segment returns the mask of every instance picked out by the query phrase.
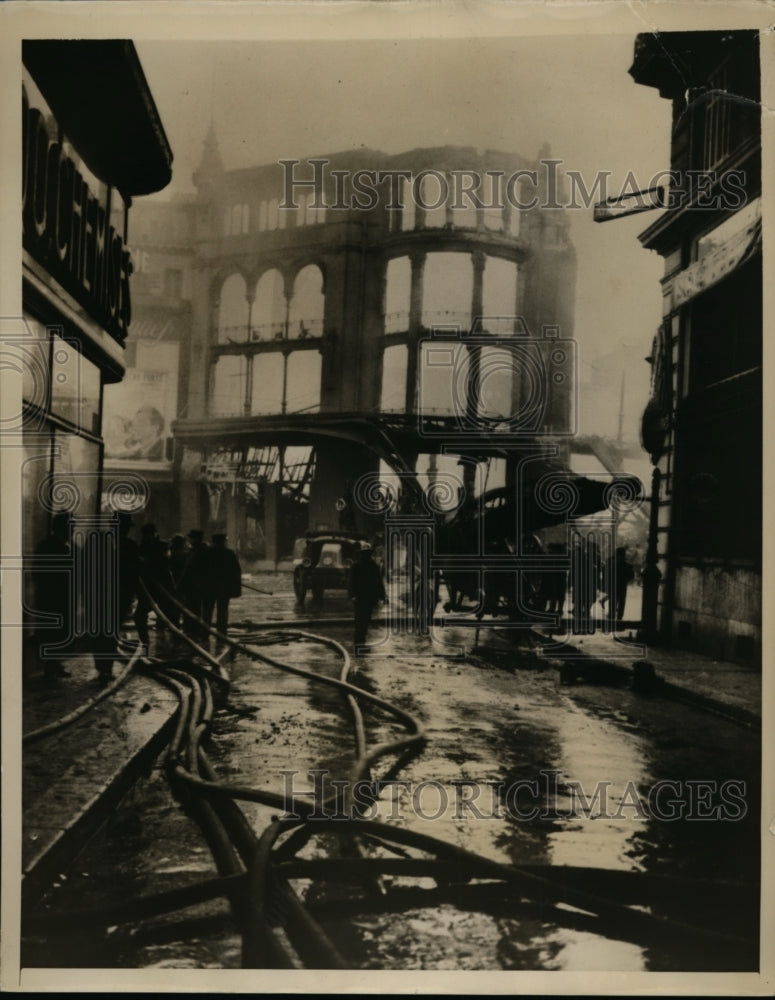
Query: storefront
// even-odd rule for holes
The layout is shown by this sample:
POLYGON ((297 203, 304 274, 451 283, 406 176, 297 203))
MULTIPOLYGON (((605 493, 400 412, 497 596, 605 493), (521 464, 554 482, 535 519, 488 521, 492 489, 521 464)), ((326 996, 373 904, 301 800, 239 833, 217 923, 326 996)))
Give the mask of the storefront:
POLYGON ((130 284, 132 264, 127 244, 132 198, 164 188, 170 182, 172 154, 134 47, 130 41, 45 41, 23 42, 23 307, 24 317, 23 364, 24 438, 22 543, 28 555, 48 532, 53 514, 65 509, 79 516, 96 515, 100 511, 104 449, 102 415, 104 385, 120 382, 125 374, 124 349, 131 317, 130 284))

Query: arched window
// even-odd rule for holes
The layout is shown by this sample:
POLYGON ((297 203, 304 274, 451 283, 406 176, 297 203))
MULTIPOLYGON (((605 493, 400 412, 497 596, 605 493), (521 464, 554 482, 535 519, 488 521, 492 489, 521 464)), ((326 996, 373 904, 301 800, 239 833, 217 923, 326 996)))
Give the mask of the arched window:
POLYGON ((441 171, 425 171, 421 177, 419 185, 415 185, 415 193, 419 193, 419 202, 425 210, 425 220, 424 224, 426 228, 441 228, 445 226, 447 221, 447 202, 449 194, 449 185, 447 177, 441 171))
POLYGON ((285 325, 286 313, 286 305, 284 291, 284 281, 281 273, 275 269, 271 269, 263 274, 258 282, 252 312, 252 336, 254 340, 262 340, 283 339, 286 335, 285 325))
POLYGON ((505 190, 504 178, 496 174, 487 174, 483 180, 482 200, 486 206, 483 211, 485 228, 491 231, 498 232, 504 231, 504 204, 505 190))
POLYGON ((307 265, 297 273, 294 283, 293 296, 290 304, 288 337, 292 339, 322 335, 325 300, 323 292, 323 275, 317 265, 307 265))
POLYGON ((258 227, 259 231, 265 231, 267 228, 267 203, 265 199, 259 203, 258 227))
POLYGON ((249 308, 247 299, 246 284, 242 275, 238 273, 233 273, 225 280, 221 288, 218 315, 218 343, 244 342, 249 338, 247 329, 249 308))
POLYGON ((388 263, 386 278, 385 303, 385 333, 403 332, 409 329, 410 292, 411 288, 411 264, 408 257, 391 259, 388 263))

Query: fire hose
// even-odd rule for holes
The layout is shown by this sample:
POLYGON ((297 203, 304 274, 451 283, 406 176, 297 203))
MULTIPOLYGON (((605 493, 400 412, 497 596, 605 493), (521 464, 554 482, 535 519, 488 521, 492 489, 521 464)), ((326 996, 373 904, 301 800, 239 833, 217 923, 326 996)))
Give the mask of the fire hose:
MULTIPOLYGON (((619 895, 633 903, 668 901, 672 894, 653 877, 630 872, 627 879, 599 877, 597 870, 505 865, 433 837, 356 814, 326 813, 334 803, 332 795, 316 803, 270 790, 220 782, 202 744, 213 718, 214 700, 210 684, 229 690, 221 659, 228 650, 341 691, 353 717, 356 759, 350 771, 350 790, 382 758, 396 754, 391 774, 422 750, 426 737, 414 716, 348 681, 351 663, 346 650, 333 639, 295 630, 292 637, 331 648, 343 658, 339 679, 281 661, 206 625, 179 604, 188 617, 227 646, 221 657, 215 657, 170 622, 149 592, 152 607, 211 667, 148 660, 143 668, 177 692, 180 704, 176 727, 164 764, 173 792, 202 830, 212 852, 220 876, 192 886, 82 914, 38 915, 30 927, 66 926, 69 919, 92 925, 127 922, 183 908, 208 899, 227 897, 242 935, 242 967, 347 967, 347 962, 290 884, 292 879, 349 880, 375 888, 379 877, 386 874, 434 878, 436 889, 397 888, 316 907, 319 918, 335 907, 338 916, 350 911, 396 912, 411 907, 451 903, 462 907, 534 916, 643 945, 667 946, 679 937, 703 947, 742 948, 748 942, 739 935, 625 906, 619 895), (312 837, 321 834, 353 839, 386 849, 400 856, 299 859, 295 854, 312 837), (368 749, 360 703, 390 717, 408 730, 407 735, 368 749), (277 817, 258 836, 236 803, 247 800, 291 812, 277 817), (405 849, 420 851, 431 857, 412 857, 405 849)), ((716 899, 722 903, 745 896, 746 887, 715 885, 716 899)), ((697 891, 696 883, 687 883, 686 892, 697 891)))

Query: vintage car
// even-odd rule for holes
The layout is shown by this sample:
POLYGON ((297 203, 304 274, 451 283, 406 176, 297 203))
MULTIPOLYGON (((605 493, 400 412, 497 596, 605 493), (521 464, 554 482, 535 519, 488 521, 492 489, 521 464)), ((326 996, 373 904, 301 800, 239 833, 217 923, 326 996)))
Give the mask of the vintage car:
POLYGON ((293 588, 297 600, 301 605, 309 591, 316 602, 321 600, 326 590, 347 590, 350 567, 358 557, 361 548, 366 544, 366 536, 358 532, 346 531, 323 531, 319 532, 308 532, 304 538, 297 539, 294 548, 293 588))

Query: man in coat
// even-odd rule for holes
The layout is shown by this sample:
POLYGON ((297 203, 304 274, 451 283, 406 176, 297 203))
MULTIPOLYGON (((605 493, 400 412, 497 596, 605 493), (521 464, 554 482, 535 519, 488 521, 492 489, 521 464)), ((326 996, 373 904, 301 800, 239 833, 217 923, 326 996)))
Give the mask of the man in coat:
POLYGON ((380 568, 372 559, 372 550, 370 545, 363 545, 360 551, 359 557, 350 570, 349 583, 349 595, 354 603, 354 650, 357 655, 368 650, 364 647, 372 614, 377 604, 387 598, 380 568))
MULTIPOLYGON (((210 546, 204 541, 204 532, 199 529, 194 529, 189 532, 190 549, 184 570, 178 585, 178 592, 180 599, 187 609, 200 621, 204 619, 204 603, 209 591, 208 581, 210 561, 210 546)), ((195 638, 207 637, 203 627, 191 618, 184 617, 184 632, 195 638)))
POLYGON ((230 599, 241 596, 241 568, 237 554, 226 546, 226 533, 214 533, 212 537, 212 545, 209 552, 207 587, 203 604, 204 620, 209 627, 212 622, 213 610, 216 609, 216 629, 226 635, 228 624, 230 599))

